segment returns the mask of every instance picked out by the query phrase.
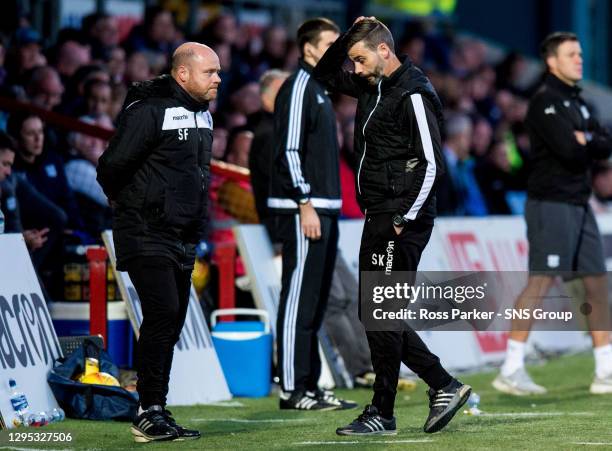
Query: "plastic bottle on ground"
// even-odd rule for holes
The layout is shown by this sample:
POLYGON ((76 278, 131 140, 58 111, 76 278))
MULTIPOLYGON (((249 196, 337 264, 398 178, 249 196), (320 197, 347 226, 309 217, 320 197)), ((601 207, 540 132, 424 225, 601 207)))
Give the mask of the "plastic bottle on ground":
POLYGON ((9 391, 9 395, 11 404, 15 413, 14 425, 18 425, 29 426, 29 407, 27 399, 24 393, 19 391, 17 384, 15 380, 11 378, 8 383, 9 391))

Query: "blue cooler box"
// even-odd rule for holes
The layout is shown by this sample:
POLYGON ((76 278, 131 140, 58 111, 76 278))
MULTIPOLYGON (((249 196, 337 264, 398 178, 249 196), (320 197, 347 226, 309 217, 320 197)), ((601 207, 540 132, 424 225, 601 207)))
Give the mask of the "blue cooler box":
MULTIPOLYGON (((133 334, 124 301, 107 302, 107 336, 106 349, 115 364, 120 367, 130 367, 132 363, 133 347, 133 334)), ((49 302, 48 306, 56 332, 57 336, 76 336, 89 335, 89 302, 49 302)))
POLYGON ((213 342, 231 393, 235 396, 242 397, 264 397, 269 394, 271 386, 272 338, 268 313, 264 310, 237 308, 239 309, 223 309, 214 311, 211 316, 212 334, 213 342), (217 322, 217 317, 227 315, 240 315, 259 316, 263 321, 245 321, 217 322))

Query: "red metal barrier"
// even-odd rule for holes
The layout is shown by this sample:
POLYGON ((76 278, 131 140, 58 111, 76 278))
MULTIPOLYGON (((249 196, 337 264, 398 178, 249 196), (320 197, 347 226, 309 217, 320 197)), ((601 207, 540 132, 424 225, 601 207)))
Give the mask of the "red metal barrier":
MULTIPOLYGON (((218 267, 219 273, 219 309, 235 308, 235 272, 236 246, 232 243, 221 243, 216 246, 214 254, 214 259, 218 267)), ((231 315, 224 316, 225 321, 233 321, 236 319, 231 315)))
POLYGON ((250 182, 250 170, 233 164, 213 159, 211 162, 211 169, 212 173, 223 176, 231 180, 236 181, 241 181, 250 182))
POLYGON ((86 253, 89 263, 90 302, 90 335, 101 335, 104 339, 104 343, 107 343, 107 298, 106 275, 106 269, 107 253, 104 247, 89 247, 86 253))

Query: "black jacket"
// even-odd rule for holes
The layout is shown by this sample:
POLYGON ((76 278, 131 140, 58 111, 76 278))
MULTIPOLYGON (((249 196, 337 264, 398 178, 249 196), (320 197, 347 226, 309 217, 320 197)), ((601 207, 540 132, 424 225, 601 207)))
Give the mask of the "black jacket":
POLYGON ((133 85, 129 90, 116 133, 99 161, 97 179, 114 205, 113 218, 113 235, 119 269, 124 269, 126 260, 136 256, 167 256, 184 268, 193 267, 195 245, 202 238, 205 222, 212 140, 212 118, 208 110, 208 103, 198 103, 168 75, 133 85))
POLYGON ((262 222, 269 217, 269 213, 267 205, 268 191, 274 153, 274 125, 273 114, 263 110, 256 113, 250 117, 247 125, 254 134, 249 154, 249 167, 252 187, 255 200, 255 205, 260 222, 262 222))
POLYGON ((310 198, 315 209, 321 214, 339 214, 341 206, 339 171, 339 148, 337 139, 336 118, 331 102, 323 86, 311 77, 312 66, 300 59, 298 70, 287 79, 281 87, 275 100, 274 121, 274 159, 268 201, 268 206, 274 213, 295 213, 298 209, 298 200, 306 198, 310 198))
POLYGON ((435 215, 435 185, 444 170, 440 133, 441 105, 436 93, 426 76, 405 57, 401 57, 402 65, 388 77, 384 78, 374 87, 357 75, 342 69, 342 65, 346 58, 346 32, 329 48, 313 71, 313 76, 331 90, 340 92, 358 99, 355 127, 355 141, 354 146, 358 159, 356 182, 357 198, 362 210, 370 214, 387 213, 400 214, 407 220, 419 220, 432 222, 435 215))
POLYGON ((543 84, 530 101, 525 123, 530 137, 531 145, 528 182, 528 198, 582 205, 587 204, 591 191, 590 166, 594 159, 607 159, 612 151, 612 141, 608 132, 599 125, 580 96, 580 87, 567 85, 552 74, 548 74, 543 84), (586 132, 589 140, 586 146, 579 144, 574 135, 574 131, 586 132))

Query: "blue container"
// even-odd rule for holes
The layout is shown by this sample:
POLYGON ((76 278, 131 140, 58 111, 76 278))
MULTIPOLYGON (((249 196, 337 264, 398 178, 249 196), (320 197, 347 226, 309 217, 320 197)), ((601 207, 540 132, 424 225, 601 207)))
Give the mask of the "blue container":
MULTIPOLYGON (((120 367, 131 367, 133 352, 133 333, 124 302, 115 301, 107 303, 107 336, 106 349, 114 363, 120 367)), ((89 302, 50 302, 48 306, 57 336, 78 336, 89 335, 89 302)))
POLYGON ((221 309, 213 312, 211 316, 212 331, 211 335, 230 391, 234 396, 243 397, 264 397, 269 394, 271 386, 272 338, 270 331, 269 316, 265 310, 247 309, 221 309), (217 323, 217 317, 226 315, 239 315, 259 316, 263 321, 234 321, 217 323))

